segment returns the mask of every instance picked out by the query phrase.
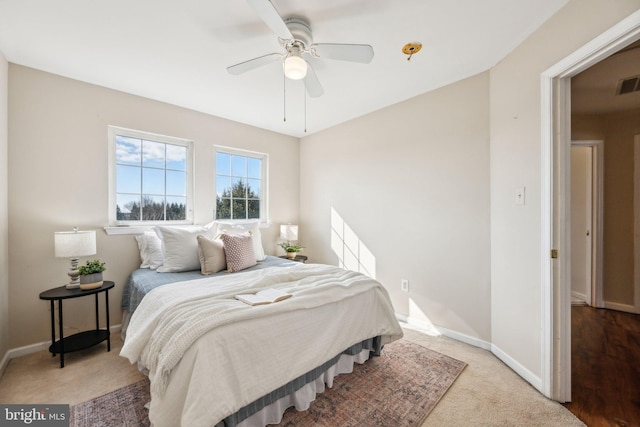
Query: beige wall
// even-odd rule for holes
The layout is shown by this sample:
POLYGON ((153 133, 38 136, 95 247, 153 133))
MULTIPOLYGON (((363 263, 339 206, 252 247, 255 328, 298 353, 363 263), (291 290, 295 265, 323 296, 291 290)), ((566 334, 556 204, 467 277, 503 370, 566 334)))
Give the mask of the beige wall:
POLYGON ((378 111, 302 139, 301 146, 300 211, 301 241, 307 248, 306 254, 316 262, 338 264, 343 257, 348 263, 359 256, 363 268, 376 276, 389 291, 396 312, 420 321, 433 323, 477 340, 490 341, 489 212, 489 157, 488 72, 378 111), (337 237, 343 228, 341 221, 346 225, 346 250, 337 237), (409 280, 410 293, 401 292, 400 285, 402 278, 409 280))
POLYGON ((639 0, 572 0, 502 61, 491 70, 490 88, 491 119, 491 273, 492 340, 494 347, 528 371, 534 383, 540 378, 544 361, 542 356, 541 331, 544 326, 542 319, 541 236, 541 73, 561 60, 638 9, 640 4, 639 0), (526 186, 526 206, 516 206, 513 202, 514 188, 526 186))
POLYGON ((634 208, 633 204, 634 184, 634 136, 640 133, 640 110, 633 110, 618 113, 595 116, 572 116, 572 139, 604 139, 604 219, 603 296, 606 303, 614 303, 634 306, 634 208))
POLYGON ((0 371, 2 368, 2 361, 10 347, 8 338, 9 326, 9 315, 8 292, 9 283, 8 240, 8 63, 1 51, 0 54, 0 371))
MULTIPOLYGON (((270 214, 274 225, 262 230, 263 244, 267 253, 275 253, 278 223, 298 221, 298 188, 297 180, 288 179, 298 175, 299 149, 298 139, 240 124, 189 110, 80 82, 28 68, 9 64, 9 246, 10 250, 9 299, 10 347, 14 348, 50 339, 48 303, 38 299, 39 292, 67 282, 68 260, 54 258, 53 232, 74 228, 97 229, 97 256, 107 262, 106 278, 115 281, 117 286, 110 296, 112 325, 121 322, 120 300, 123 286, 128 274, 140 264, 136 243, 132 235, 107 236, 102 229, 108 223, 108 190, 107 125, 113 125, 193 140, 195 144, 195 221, 203 224, 212 220, 215 197, 213 182, 214 161, 213 144, 219 144, 268 153, 270 157, 270 214)), ((66 333, 91 326, 93 305, 87 298, 65 301, 65 325, 69 327, 66 333)))

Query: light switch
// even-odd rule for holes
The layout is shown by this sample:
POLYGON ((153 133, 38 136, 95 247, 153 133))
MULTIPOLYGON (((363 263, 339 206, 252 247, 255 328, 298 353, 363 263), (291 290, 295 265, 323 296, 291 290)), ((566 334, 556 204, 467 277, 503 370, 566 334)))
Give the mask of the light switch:
POLYGON ((517 205, 525 205, 525 187, 520 187, 515 190, 514 198, 516 206, 517 205))

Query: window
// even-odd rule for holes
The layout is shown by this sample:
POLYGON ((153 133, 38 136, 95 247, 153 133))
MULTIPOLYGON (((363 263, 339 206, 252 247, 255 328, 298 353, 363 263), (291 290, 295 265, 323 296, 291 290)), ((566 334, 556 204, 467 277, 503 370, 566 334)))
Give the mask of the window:
POLYGON ((216 163, 215 184, 216 192, 216 206, 215 219, 225 219, 236 220, 259 219, 264 222, 268 221, 266 181, 268 162, 268 158, 266 154, 250 152, 223 147, 215 147, 216 163))
POLYGON ((191 141, 114 127, 109 127, 109 138, 111 146, 110 222, 118 224, 171 223, 192 223, 192 145, 191 141))

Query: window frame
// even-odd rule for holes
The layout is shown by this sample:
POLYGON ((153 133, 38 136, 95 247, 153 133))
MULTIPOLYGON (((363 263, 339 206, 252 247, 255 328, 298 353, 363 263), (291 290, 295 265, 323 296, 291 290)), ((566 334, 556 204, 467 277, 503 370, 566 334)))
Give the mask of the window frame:
POLYGON ((214 200, 213 217, 215 221, 232 222, 237 222, 239 223, 258 220, 262 224, 269 224, 269 205, 268 201, 269 197, 269 154, 265 153, 225 146, 219 145, 214 145, 214 154, 213 158, 214 170, 213 178, 214 194, 214 200), (219 153, 247 157, 261 160, 261 183, 260 206, 260 217, 252 219, 242 218, 244 219, 217 219, 217 154, 219 153))
POLYGON ((194 221, 193 209, 194 205, 194 170, 195 166, 194 159, 194 145, 193 141, 181 138, 163 135, 120 127, 108 125, 108 131, 109 153, 109 213, 108 217, 110 226, 140 226, 140 227, 160 225, 192 225, 194 221), (117 161, 116 151, 117 147, 116 140, 116 136, 124 136, 154 142, 181 146, 186 147, 187 152, 186 167, 186 216, 185 220, 164 220, 160 221, 138 220, 117 220, 117 161))

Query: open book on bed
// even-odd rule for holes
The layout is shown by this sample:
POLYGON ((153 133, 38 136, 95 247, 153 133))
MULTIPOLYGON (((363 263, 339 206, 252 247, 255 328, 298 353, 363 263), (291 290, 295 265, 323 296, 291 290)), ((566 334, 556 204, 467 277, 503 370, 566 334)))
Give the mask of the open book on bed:
POLYGON ((284 300, 292 296, 292 294, 279 290, 270 288, 265 290, 260 291, 255 294, 246 294, 236 295, 235 298, 247 304, 252 305, 257 305, 268 304, 284 300))

